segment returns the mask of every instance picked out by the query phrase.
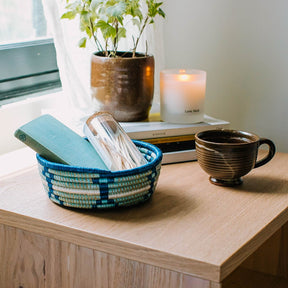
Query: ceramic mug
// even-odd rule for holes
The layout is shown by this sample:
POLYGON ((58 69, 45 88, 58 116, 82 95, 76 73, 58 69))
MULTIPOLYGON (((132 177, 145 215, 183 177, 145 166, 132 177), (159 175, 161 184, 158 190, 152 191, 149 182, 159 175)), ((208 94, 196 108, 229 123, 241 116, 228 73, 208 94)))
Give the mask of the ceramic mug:
POLYGON ((226 186, 234 186, 242 183, 242 177, 248 173, 254 168, 260 167, 270 161, 273 157, 275 153, 275 146, 273 142, 266 138, 261 138, 254 134, 237 130, 221 129, 198 132, 195 136, 196 150, 198 162, 200 166, 210 177, 210 182, 217 185, 226 186), (268 144, 269 149, 264 158, 257 160, 258 150, 262 144, 268 144))

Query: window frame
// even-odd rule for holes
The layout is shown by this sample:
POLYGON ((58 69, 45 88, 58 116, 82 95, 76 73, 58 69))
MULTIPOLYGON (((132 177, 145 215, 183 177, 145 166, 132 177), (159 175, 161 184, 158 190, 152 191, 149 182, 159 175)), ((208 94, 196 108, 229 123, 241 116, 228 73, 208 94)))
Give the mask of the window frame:
POLYGON ((15 100, 15 97, 19 97, 25 95, 61 87, 60 77, 56 57, 56 52, 53 39, 51 38, 43 38, 38 40, 29 41, 0 45, 0 103, 4 101, 15 100))

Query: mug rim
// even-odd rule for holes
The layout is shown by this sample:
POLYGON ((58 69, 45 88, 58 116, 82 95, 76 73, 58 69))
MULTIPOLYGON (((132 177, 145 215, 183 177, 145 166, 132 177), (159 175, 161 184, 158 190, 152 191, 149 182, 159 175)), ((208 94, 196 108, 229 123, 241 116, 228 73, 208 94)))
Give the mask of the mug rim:
POLYGON ((260 137, 256 134, 250 132, 234 129, 229 129, 226 128, 222 129, 214 129, 202 131, 196 133, 195 138, 195 142, 199 141, 198 142, 202 141, 203 143, 221 145, 221 146, 225 145, 225 146, 229 145, 233 146, 246 145, 250 145, 255 143, 259 141, 260 139, 260 137), (233 133, 240 135, 242 134, 244 136, 250 140, 252 141, 247 142, 239 142, 235 143, 227 142, 219 142, 211 141, 204 139, 201 138, 201 135, 203 138, 203 135, 208 134, 212 134, 217 132, 218 133, 220 132, 221 134, 228 133, 232 134, 233 133), (251 138, 255 138, 255 140, 254 140, 251 138))

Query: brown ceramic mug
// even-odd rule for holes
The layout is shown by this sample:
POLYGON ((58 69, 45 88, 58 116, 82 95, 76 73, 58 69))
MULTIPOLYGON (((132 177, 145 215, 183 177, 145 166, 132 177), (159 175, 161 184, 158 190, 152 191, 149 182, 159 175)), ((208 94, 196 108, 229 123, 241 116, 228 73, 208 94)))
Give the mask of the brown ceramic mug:
POLYGON ((218 130, 211 130, 199 132, 195 136, 197 158, 201 168, 210 176, 210 182, 217 185, 226 186, 231 186, 238 185, 242 183, 241 177, 247 174, 254 168, 260 167, 268 162, 273 158, 276 149, 274 144, 270 139, 263 138, 251 133, 235 130, 223 129, 218 130), (259 146, 263 144, 267 144, 269 148, 267 155, 263 158, 257 161, 258 150, 259 146))

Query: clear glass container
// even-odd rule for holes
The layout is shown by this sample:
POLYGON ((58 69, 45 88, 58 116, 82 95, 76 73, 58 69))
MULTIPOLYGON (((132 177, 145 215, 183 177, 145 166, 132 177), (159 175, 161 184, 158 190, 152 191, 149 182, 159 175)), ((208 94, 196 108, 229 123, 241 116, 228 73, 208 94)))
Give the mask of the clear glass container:
POLYGON ((141 166, 147 163, 147 161, 127 134, 111 114, 104 112, 96 113, 89 117, 84 125, 84 133, 90 142, 96 150, 108 168, 112 171, 131 169, 137 167, 141 166))

